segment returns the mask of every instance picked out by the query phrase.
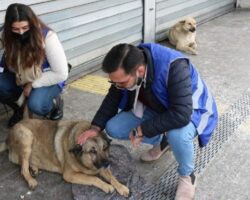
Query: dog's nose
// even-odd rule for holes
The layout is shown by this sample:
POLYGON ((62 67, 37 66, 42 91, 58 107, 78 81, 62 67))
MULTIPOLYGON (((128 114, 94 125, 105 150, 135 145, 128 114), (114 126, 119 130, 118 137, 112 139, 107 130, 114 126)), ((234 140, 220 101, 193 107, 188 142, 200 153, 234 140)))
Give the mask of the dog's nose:
POLYGON ((196 28, 194 28, 190 29, 191 32, 195 32, 196 30, 196 28))
POLYGON ((108 160, 106 160, 102 162, 102 166, 105 168, 108 168, 110 164, 108 160))

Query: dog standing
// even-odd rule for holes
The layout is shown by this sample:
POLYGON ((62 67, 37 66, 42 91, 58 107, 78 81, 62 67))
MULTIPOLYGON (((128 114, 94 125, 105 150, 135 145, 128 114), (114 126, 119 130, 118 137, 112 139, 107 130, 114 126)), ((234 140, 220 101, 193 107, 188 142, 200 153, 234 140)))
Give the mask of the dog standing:
POLYGON ((195 19, 191 17, 187 17, 185 20, 180 21, 170 28, 168 35, 169 40, 171 44, 175 46, 177 50, 180 50, 185 52, 191 54, 197 55, 197 51, 196 34, 196 23, 195 19))
POLYGON ((115 178, 109 168, 109 159, 108 161, 110 141, 103 132, 94 137, 87 139, 85 143, 81 146, 76 143, 78 136, 90 127, 90 123, 83 121, 78 122, 74 121, 53 121, 33 119, 27 119, 18 123, 11 129, 6 143, 0 143, 0 152, 8 148, 9 152, 9 160, 14 163, 21 165, 21 173, 31 189, 34 189, 38 183, 32 176, 38 174, 38 170, 41 169, 62 174, 65 181, 72 183, 95 186, 107 193, 111 193, 116 189, 118 193, 126 197, 129 195, 129 189, 115 178), (102 176, 107 182, 104 181, 97 177, 97 175, 102 176), (31 175, 30 171, 34 173, 31 175))

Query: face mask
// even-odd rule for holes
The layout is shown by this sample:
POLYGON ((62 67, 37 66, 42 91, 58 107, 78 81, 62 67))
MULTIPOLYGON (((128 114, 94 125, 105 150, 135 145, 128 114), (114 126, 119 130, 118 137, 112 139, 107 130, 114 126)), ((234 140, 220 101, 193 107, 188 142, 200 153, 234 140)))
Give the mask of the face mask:
POLYGON ((134 85, 129 88, 127 88, 127 90, 132 91, 136 90, 136 89, 140 88, 140 87, 142 83, 143 78, 139 77, 137 77, 134 85))
POLYGON ((29 30, 23 33, 24 34, 15 33, 17 32, 12 32, 12 35, 14 39, 22 44, 23 44, 28 41, 28 40, 30 36, 30 31, 29 30))

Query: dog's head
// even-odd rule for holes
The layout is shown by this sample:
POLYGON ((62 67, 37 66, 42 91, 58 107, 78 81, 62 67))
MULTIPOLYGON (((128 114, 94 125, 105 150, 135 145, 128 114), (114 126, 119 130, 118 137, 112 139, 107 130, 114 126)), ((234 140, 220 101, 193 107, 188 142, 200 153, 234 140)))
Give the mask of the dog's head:
POLYGON ((97 170, 101 168, 106 168, 110 165, 109 158, 109 149, 111 141, 105 134, 101 132, 95 137, 87 139, 85 143, 82 145, 77 144, 71 149, 70 150, 71 153, 73 153, 77 160, 85 167, 89 169, 97 170))
POLYGON ((182 24, 182 28, 186 31, 189 32, 195 32, 196 30, 196 22, 194 18, 192 17, 186 17, 188 18, 184 18, 186 19, 179 22, 182 24))

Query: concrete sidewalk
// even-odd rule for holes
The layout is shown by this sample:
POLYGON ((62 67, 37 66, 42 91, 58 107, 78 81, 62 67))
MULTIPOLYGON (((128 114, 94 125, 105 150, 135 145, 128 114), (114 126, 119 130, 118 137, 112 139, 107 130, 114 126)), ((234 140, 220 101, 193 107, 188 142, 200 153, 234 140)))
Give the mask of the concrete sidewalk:
MULTIPOLYGON (((250 87, 250 27, 249 23, 250 19, 250 11, 235 11, 206 23, 199 26, 197 34, 199 55, 195 56, 189 56, 191 60, 196 66, 202 76, 209 86, 217 101, 220 116, 230 111, 230 106, 234 104, 250 87)), ((234 132, 227 142, 224 143, 215 156, 199 177, 196 196, 196 200, 245 200, 250 199, 250 192, 249 188, 250 180, 250 174, 248 170, 250 163, 250 119, 247 118, 234 132)), ((19 167, 9 163, 6 152, 0 154, 0 199, 10 200, 17 199, 33 199, 38 200, 42 199, 53 200, 58 199, 69 200, 74 198, 71 192, 71 185, 64 182, 61 176, 56 174, 46 172, 42 171, 38 178, 39 186, 35 191, 29 191, 26 184, 21 177, 19 167)), ((75 89, 69 86, 64 93, 65 103, 65 119, 84 119, 91 120, 102 101, 103 95, 75 89)), ((139 157, 141 153, 151 147, 144 145, 136 151, 132 149, 128 142, 120 142, 128 147, 140 174, 150 183, 156 183, 161 176, 167 169, 176 164, 170 151, 160 161, 150 164, 144 164, 139 162, 139 157)), ((7 130, 6 128, 7 118, 1 118, 0 124, 1 128, 0 136, 0 140, 5 139, 7 130)), ((103 73, 99 71, 91 75, 99 77, 103 77, 103 73)))

